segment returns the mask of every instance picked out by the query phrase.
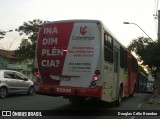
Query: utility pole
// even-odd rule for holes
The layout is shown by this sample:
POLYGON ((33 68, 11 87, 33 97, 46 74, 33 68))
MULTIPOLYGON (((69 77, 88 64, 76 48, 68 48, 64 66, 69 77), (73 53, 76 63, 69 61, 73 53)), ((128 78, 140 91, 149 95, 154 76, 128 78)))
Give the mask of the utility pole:
POLYGON ((158 35, 157 33, 158 37, 158 41, 160 44, 160 10, 158 10, 158 35))
MULTIPOLYGON (((157 74, 157 79, 155 81, 155 85, 157 89, 156 89, 158 94, 160 94, 160 71, 158 71, 157 74)), ((158 10, 158 17, 157 15, 158 19, 158 31, 157 38, 159 44, 160 42, 160 10, 158 10)), ((158 66, 158 68, 159 68, 159 67, 158 66)))

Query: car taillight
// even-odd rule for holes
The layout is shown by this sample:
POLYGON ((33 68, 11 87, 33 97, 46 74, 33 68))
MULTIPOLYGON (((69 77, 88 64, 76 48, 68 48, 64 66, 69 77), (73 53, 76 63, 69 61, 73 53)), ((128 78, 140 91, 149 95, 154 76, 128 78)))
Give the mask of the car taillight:
POLYGON ((36 78, 39 78, 40 76, 40 74, 38 73, 36 73, 36 78))
POLYGON ((42 83, 42 79, 41 78, 40 73, 36 73, 37 83, 40 84, 42 83))

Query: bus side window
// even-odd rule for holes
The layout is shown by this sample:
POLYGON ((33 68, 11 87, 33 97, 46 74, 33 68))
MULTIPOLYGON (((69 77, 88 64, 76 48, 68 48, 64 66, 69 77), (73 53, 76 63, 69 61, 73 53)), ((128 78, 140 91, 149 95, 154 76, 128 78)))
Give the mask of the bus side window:
POLYGON ((125 49, 124 54, 124 68, 126 72, 128 69, 128 62, 127 51, 125 49))
POLYGON ((120 48, 120 67, 124 69, 125 65, 125 51, 123 47, 121 45, 120 48))
POLYGON ((110 62, 108 63, 113 63, 113 40, 109 35, 105 34, 104 35, 104 57, 105 61, 110 62))
POLYGON ((120 46, 120 67, 124 69, 126 72, 128 69, 127 63, 128 65, 127 56, 127 52, 124 47, 120 46))

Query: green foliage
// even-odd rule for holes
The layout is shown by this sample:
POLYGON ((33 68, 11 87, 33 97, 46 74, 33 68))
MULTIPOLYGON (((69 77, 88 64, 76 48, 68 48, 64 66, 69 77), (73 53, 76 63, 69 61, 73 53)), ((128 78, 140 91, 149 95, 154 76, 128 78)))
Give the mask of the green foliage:
POLYGON ((138 59, 141 63, 142 65, 147 66, 149 70, 153 73, 157 73, 158 70, 160 66, 160 43, 156 42, 153 42, 149 40, 151 39, 140 37, 138 38, 133 40, 129 46, 128 47, 129 50, 132 51, 133 51, 138 55, 139 59, 138 59))
POLYGON ((7 32, 12 32, 13 30, 4 31, 0 30, 0 40, 3 39, 7 32))
POLYGON ((34 59, 35 57, 36 44, 38 36, 38 31, 41 26, 43 23, 47 23, 49 21, 43 21, 39 19, 36 19, 32 21, 24 22, 22 26, 18 26, 20 27, 15 30, 18 31, 20 35, 25 35, 23 34, 27 35, 28 39, 22 39, 22 41, 20 45, 16 51, 17 55, 23 59, 34 59))
POLYGON ((147 76, 148 74, 144 69, 143 67, 139 65, 138 67, 138 71, 141 72, 147 76))

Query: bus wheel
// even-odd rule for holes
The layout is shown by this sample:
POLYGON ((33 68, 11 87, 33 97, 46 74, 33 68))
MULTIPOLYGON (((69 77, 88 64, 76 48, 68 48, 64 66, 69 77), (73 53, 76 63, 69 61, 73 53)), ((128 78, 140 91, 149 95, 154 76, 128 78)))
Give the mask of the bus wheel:
POLYGON ((118 98, 116 102, 116 106, 120 106, 122 102, 122 97, 123 91, 122 86, 119 91, 119 93, 118 98))

